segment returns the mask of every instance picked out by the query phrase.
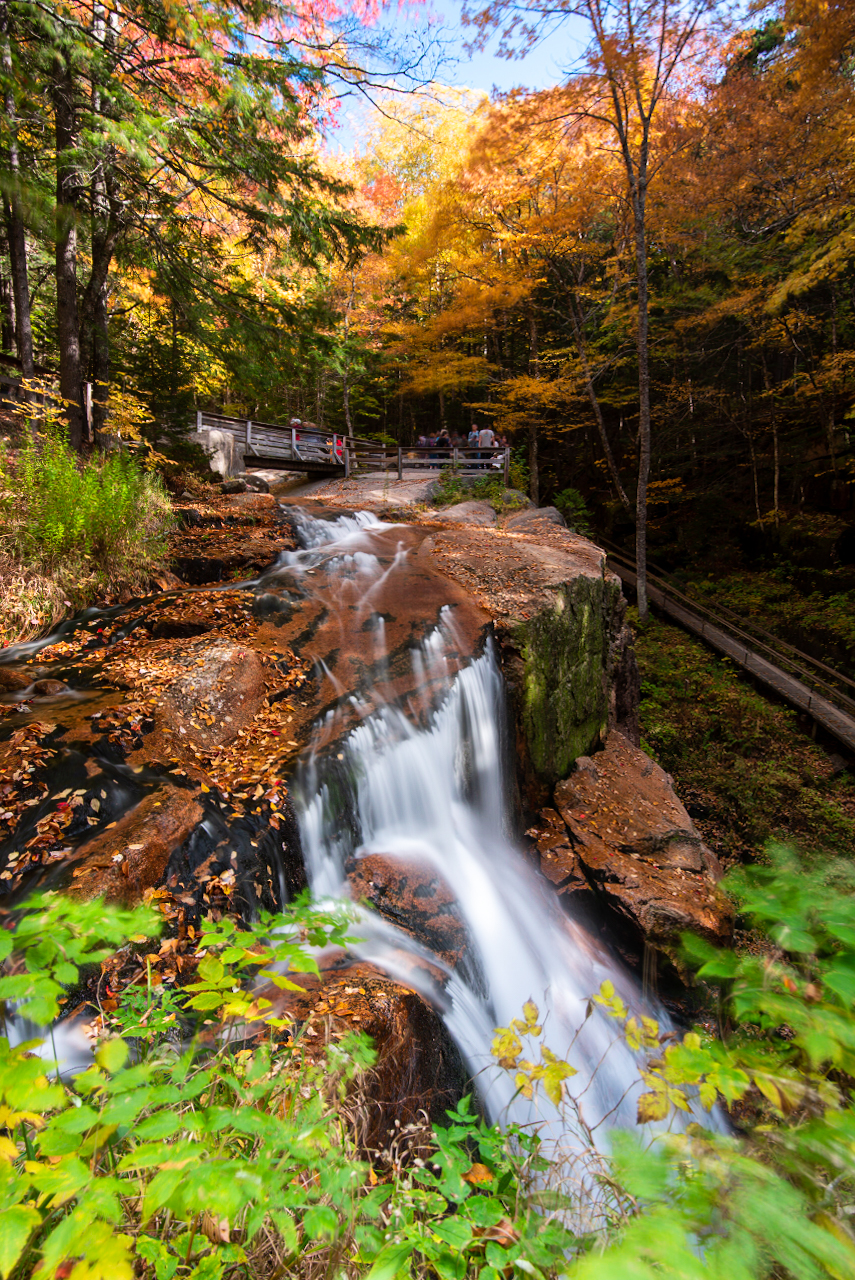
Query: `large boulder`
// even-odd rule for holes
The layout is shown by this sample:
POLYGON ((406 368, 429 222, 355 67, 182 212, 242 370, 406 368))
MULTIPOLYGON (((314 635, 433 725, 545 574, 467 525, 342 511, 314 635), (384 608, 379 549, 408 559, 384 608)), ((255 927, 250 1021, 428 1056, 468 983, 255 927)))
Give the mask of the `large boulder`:
POLYGON ((210 469, 221 476, 224 480, 238 473, 242 468, 242 459, 239 455, 234 434, 228 431, 206 428, 192 436, 193 443, 199 443, 209 458, 210 469))
POLYGON ((589 888, 599 904, 634 943, 650 945, 676 960, 681 933, 690 931, 718 945, 728 941, 732 931, 732 908, 715 884, 722 871, 716 858, 706 847, 662 768, 618 732, 612 732, 604 749, 593 756, 578 759, 571 775, 555 787, 553 815, 560 814, 560 824, 548 815, 538 841, 542 870, 561 892, 572 894, 589 888))
POLYGON ((454 895, 448 886, 430 865, 417 861, 370 854, 351 861, 347 869, 351 895, 355 900, 367 902, 373 909, 430 950, 451 968, 461 960, 467 945, 466 931, 454 895))
POLYGON ((147 795, 134 808, 82 846, 71 859, 71 895, 88 899, 102 896, 107 900, 133 905, 141 901, 146 891, 161 884, 171 855, 192 833, 204 816, 202 804, 192 791, 164 785, 147 795))
POLYGON ((357 1123, 359 1143, 367 1153, 383 1151, 401 1128, 429 1120, 439 1123, 467 1089, 467 1076, 459 1055, 437 1011, 414 990, 387 977, 369 963, 361 962, 321 971, 319 976, 291 972, 289 976, 302 990, 281 992, 272 987, 261 993, 275 1004, 278 1015, 292 1018, 301 1030, 301 1045, 306 1055, 322 1058, 327 1046, 358 1030, 370 1036, 378 1057, 366 1086, 348 1110, 357 1123))
POLYGON ((637 737, 637 672, 619 579, 607 569, 605 553, 591 542, 544 519, 530 519, 514 529, 512 538, 503 530, 461 528, 437 533, 428 550, 439 567, 471 592, 492 616, 516 723, 517 750, 529 807, 536 810, 548 802, 552 786, 567 775, 576 759, 601 747, 610 727, 623 727, 630 737, 637 737))
POLYGON ((458 503, 448 507, 440 509, 438 513, 443 521, 481 526, 495 526, 497 522, 497 516, 491 504, 487 501, 471 500, 458 503))
POLYGON ((176 658, 176 665, 184 670, 167 687, 159 700, 158 721, 162 729, 192 740, 205 748, 212 748, 231 741, 252 721, 262 706, 265 694, 264 669, 258 654, 247 646, 227 640, 202 641, 186 646, 176 658))
POLYGON ((566 527, 566 521, 557 508, 550 506, 545 508, 531 507, 513 514, 507 521, 505 527, 509 529, 516 529, 525 527, 535 521, 543 521, 561 527, 566 527))

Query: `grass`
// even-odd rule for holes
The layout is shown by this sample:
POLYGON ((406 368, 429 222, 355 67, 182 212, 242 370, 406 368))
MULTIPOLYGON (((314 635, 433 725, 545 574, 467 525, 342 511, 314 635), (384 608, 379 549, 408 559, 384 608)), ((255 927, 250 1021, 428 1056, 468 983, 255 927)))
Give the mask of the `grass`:
POLYGON ((69 449, 60 424, 48 421, 38 436, 28 435, 17 453, 0 453, 0 643, 6 644, 38 634, 60 618, 68 608, 79 609, 99 597, 123 588, 141 590, 163 563, 173 519, 168 496, 158 477, 122 452, 83 461, 69 449))
POLYGON ((635 639, 641 678, 641 727, 645 747, 673 777, 679 795, 687 803, 701 832, 726 865, 761 857, 764 844, 770 838, 796 843, 808 862, 835 856, 849 857, 855 841, 855 781, 847 771, 837 772, 829 754, 799 729, 797 712, 761 696, 727 659, 714 656, 704 645, 675 628, 655 619, 635 639))

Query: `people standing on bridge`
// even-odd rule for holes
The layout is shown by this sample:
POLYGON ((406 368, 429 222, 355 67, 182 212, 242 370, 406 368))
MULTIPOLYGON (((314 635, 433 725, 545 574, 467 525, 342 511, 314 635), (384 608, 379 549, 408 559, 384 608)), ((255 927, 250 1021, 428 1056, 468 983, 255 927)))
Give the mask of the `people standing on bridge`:
POLYGON ((492 455, 492 450, 496 442, 495 434, 489 426, 484 426, 480 429, 478 438, 479 454, 479 459, 488 466, 492 455))
POLYGON ((467 447, 470 449, 475 449, 478 447, 479 429, 478 425, 474 423, 469 433, 467 439, 467 447))

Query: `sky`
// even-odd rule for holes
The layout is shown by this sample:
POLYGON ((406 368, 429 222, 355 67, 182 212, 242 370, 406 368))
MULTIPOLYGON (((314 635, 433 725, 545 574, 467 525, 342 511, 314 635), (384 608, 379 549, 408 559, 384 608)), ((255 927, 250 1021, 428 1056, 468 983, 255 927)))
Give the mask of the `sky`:
MULTIPOLYGON (((468 55, 462 47, 474 34, 461 23, 461 0, 429 0, 423 5, 413 5, 401 10, 395 8, 382 20, 393 35, 403 35, 430 22, 446 44, 447 54, 435 78, 440 83, 493 93, 494 88, 504 92, 519 86, 535 90, 549 87, 561 81, 564 72, 582 50, 582 28, 565 28, 546 39, 522 59, 509 60, 497 57, 498 36, 494 38, 483 52, 468 55)), ((342 103, 338 122, 327 140, 333 150, 348 150, 358 141, 360 126, 366 107, 360 100, 351 98, 342 103)))

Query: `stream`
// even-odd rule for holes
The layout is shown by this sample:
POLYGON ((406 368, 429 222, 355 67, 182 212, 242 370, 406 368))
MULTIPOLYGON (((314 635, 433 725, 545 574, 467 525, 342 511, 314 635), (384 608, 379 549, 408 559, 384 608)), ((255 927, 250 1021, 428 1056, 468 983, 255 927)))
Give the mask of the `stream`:
POLYGON ((408 648, 409 683, 400 670, 393 681, 381 602, 412 598, 413 551, 396 530, 367 514, 323 520, 300 513, 295 528, 305 550, 284 554, 277 576, 308 594, 318 612, 335 621, 339 641, 338 666, 355 665, 354 646, 359 650, 364 687, 347 687, 324 660, 323 675, 335 692, 298 767, 294 791, 308 875, 316 898, 348 897, 348 872, 364 858, 422 866, 452 890, 468 943, 463 960, 452 969, 403 930, 363 906, 360 913, 358 955, 416 989, 439 1010, 477 1085, 482 1104, 491 1121, 540 1126, 553 1159, 571 1167, 574 1181, 589 1181, 590 1145, 605 1146, 608 1129, 635 1127, 637 1098, 642 1089, 636 1057, 618 1033, 619 1025, 590 1000, 608 979, 634 1012, 654 1015, 667 1030, 668 1014, 642 1001, 639 986, 580 921, 570 918, 543 880, 531 870, 514 836, 518 826, 503 681, 489 632, 468 653, 459 611, 444 604, 420 640, 408 648), (497 1069, 490 1050, 496 1028, 521 1017, 526 1000, 537 1004, 544 1028, 543 1043, 577 1070, 566 1085, 571 1101, 560 1113, 541 1093, 528 1100, 516 1087, 511 1072, 497 1069), (371 635, 370 662, 360 639, 371 635))
MULTIPOLYGON (((639 985, 580 920, 568 914, 546 882, 532 870, 516 837, 520 827, 504 687, 487 616, 460 587, 431 568, 421 553, 430 532, 424 527, 384 524, 369 513, 342 514, 289 507, 298 550, 282 552, 276 564, 258 579, 239 585, 253 594, 255 616, 272 619, 279 635, 314 664, 319 704, 309 740, 290 779, 309 884, 319 900, 350 897, 351 880, 364 867, 418 868, 426 885, 441 884, 465 944, 454 960, 432 948, 404 921, 360 905, 353 952, 417 991, 439 1012, 475 1083, 490 1122, 539 1125, 548 1149, 587 1199, 596 1198, 597 1149, 606 1150, 610 1128, 634 1128, 641 1084, 638 1061, 619 1033, 621 1026, 590 999, 608 979, 633 1013, 654 1015, 663 1030, 670 1026, 666 1012, 642 1000, 639 985), (559 1110, 538 1090, 528 1099, 516 1087, 512 1073, 497 1068, 490 1050, 496 1029, 520 1018, 527 1000, 538 1006, 545 1046, 576 1069, 566 1086, 569 1102, 559 1110)), ((539 1046, 524 1042, 523 1056, 539 1060, 539 1046)), ((59 1056, 76 1057, 69 1045, 59 1056)))

